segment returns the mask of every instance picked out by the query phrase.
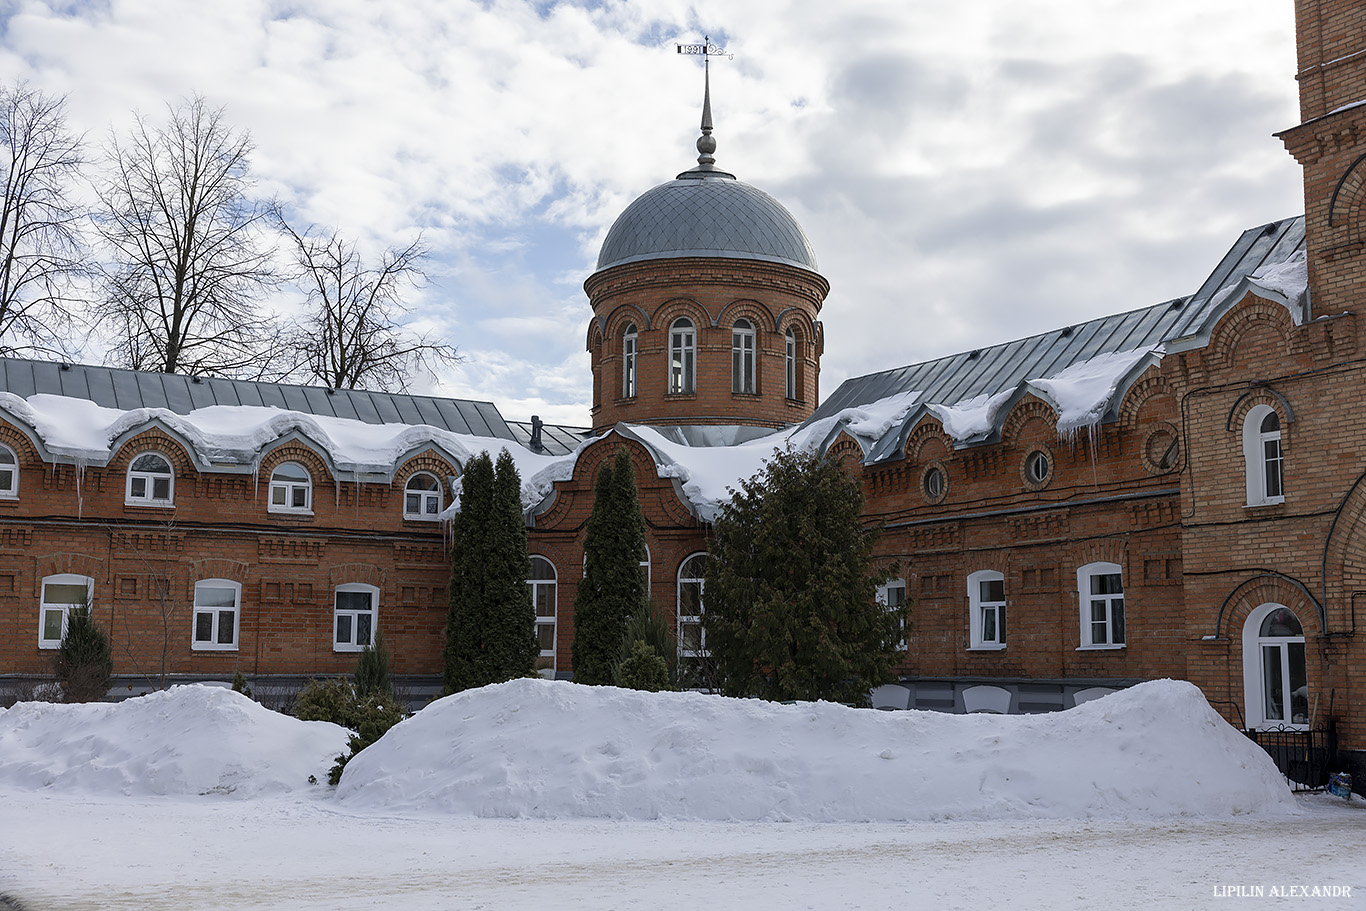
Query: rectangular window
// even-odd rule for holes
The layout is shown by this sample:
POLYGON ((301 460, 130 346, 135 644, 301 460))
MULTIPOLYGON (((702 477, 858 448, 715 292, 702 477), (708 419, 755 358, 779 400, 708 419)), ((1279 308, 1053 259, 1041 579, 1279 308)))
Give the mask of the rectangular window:
POLYGON ((1003 573, 984 570, 971 573, 968 578, 970 649, 993 650, 1003 649, 1006 644, 1006 604, 1003 573))
POLYGON ((56 649, 60 646, 66 630, 68 616, 71 609, 92 606, 93 579, 71 574, 59 574, 43 578, 41 588, 39 648, 56 649))
POLYGON ((906 583, 902 580, 890 580, 878 588, 878 601, 896 613, 898 618, 899 638, 897 649, 901 651, 906 651, 908 647, 906 636, 906 583))
POLYGON ((241 584, 227 580, 215 579, 197 582, 195 588, 193 650, 235 650, 238 644, 241 584))
POLYGON ((1125 645, 1125 632, 1124 594, 1121 569, 1116 563, 1093 563, 1078 569, 1078 587, 1082 605, 1082 648, 1117 648, 1125 645))
POLYGON ((349 584, 338 587, 335 593, 334 632, 334 651, 359 651, 372 643, 376 620, 378 595, 379 591, 376 587, 362 584, 349 584))

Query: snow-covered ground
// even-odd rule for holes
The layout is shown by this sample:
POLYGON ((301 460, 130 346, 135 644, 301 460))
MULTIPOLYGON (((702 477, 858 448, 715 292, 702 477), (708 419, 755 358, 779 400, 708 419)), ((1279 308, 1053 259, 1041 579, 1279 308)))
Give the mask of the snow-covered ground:
POLYGON ((344 735, 338 727, 283 718, 221 688, 185 687, 112 706, 21 705, 0 713, 0 894, 28 909, 275 909, 812 908, 1189 908, 1301 900, 1315 908, 1366 907, 1366 802, 1289 796, 1266 756, 1220 720, 1191 685, 1168 681, 1146 684, 1061 713, 1041 716, 967 716, 859 711, 823 704, 782 706, 689 694, 651 694, 526 679, 450 697, 405 722, 350 764, 338 790, 307 783, 308 774, 322 778, 344 735))

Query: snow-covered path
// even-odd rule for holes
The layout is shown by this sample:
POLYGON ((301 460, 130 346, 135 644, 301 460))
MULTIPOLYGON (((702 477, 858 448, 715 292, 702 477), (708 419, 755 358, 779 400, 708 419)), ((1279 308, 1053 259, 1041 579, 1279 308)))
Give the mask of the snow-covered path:
POLYGON ((1 790, 0 889, 32 911, 240 909, 329 911, 342 908, 461 909, 806 909, 1042 909, 1260 907, 1273 902, 1271 886, 1349 886, 1354 898, 1284 899, 1317 909, 1366 907, 1366 802, 1301 797, 1304 815, 1271 818, 867 824, 729 823, 567 820, 496 820, 432 815, 400 817, 350 811, 319 794, 244 801, 137 800, 1 790), (1264 887, 1261 899, 1217 896, 1217 887, 1264 887))

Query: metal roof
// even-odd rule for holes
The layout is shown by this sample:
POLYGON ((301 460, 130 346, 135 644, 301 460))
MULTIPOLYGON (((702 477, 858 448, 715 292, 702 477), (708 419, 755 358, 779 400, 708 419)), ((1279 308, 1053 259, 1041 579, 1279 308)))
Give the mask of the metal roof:
POLYGON ((703 173, 693 171, 648 190, 628 206, 612 225, 602 246, 596 267, 599 271, 622 264, 647 260, 689 257, 710 257, 751 259, 786 264, 814 272, 818 270, 814 251, 798 223, 782 204, 768 194, 719 171, 703 173))
MULTIPOLYGON (((426 424, 454 433, 528 443, 531 425, 509 424, 491 402, 358 390, 347 390, 135 371, 101 366, 0 358, 0 389, 25 398, 38 393, 87 399, 105 407, 126 411, 141 408, 160 408, 185 416, 195 409, 216 405, 245 405, 274 407, 308 414, 352 419, 372 424, 426 424)), ((544 425, 542 437, 547 454, 566 455, 582 440, 587 429, 544 425)))
MULTIPOLYGON (((1264 266, 1283 262, 1304 248, 1304 218, 1299 216, 1246 230, 1194 295, 1057 329, 1034 336, 846 380, 816 410, 808 422, 833 417, 845 409, 862 406, 898 394, 918 392, 921 406, 910 413, 906 422, 870 445, 867 457, 870 462, 894 456, 910 427, 926 414, 924 404, 954 405, 984 394, 993 395, 1021 386, 1029 379, 1051 377, 1071 365, 1105 354, 1162 344, 1166 351, 1201 346, 1220 316, 1243 297, 1239 290, 1251 287, 1250 276, 1264 266)), ((1286 301, 1298 323, 1305 316, 1295 309, 1308 303, 1286 301)), ((1126 390, 1116 390, 1116 403, 1126 390)))

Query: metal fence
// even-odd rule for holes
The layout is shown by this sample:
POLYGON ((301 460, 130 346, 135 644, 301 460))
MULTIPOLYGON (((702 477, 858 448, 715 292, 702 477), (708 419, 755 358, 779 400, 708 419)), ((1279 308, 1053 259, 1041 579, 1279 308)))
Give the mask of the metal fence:
POLYGON ((1336 766, 1337 740, 1335 724, 1331 722, 1308 730, 1281 727, 1276 729, 1243 731, 1248 737, 1268 752, 1293 790, 1317 790, 1327 786, 1330 771, 1336 766))

